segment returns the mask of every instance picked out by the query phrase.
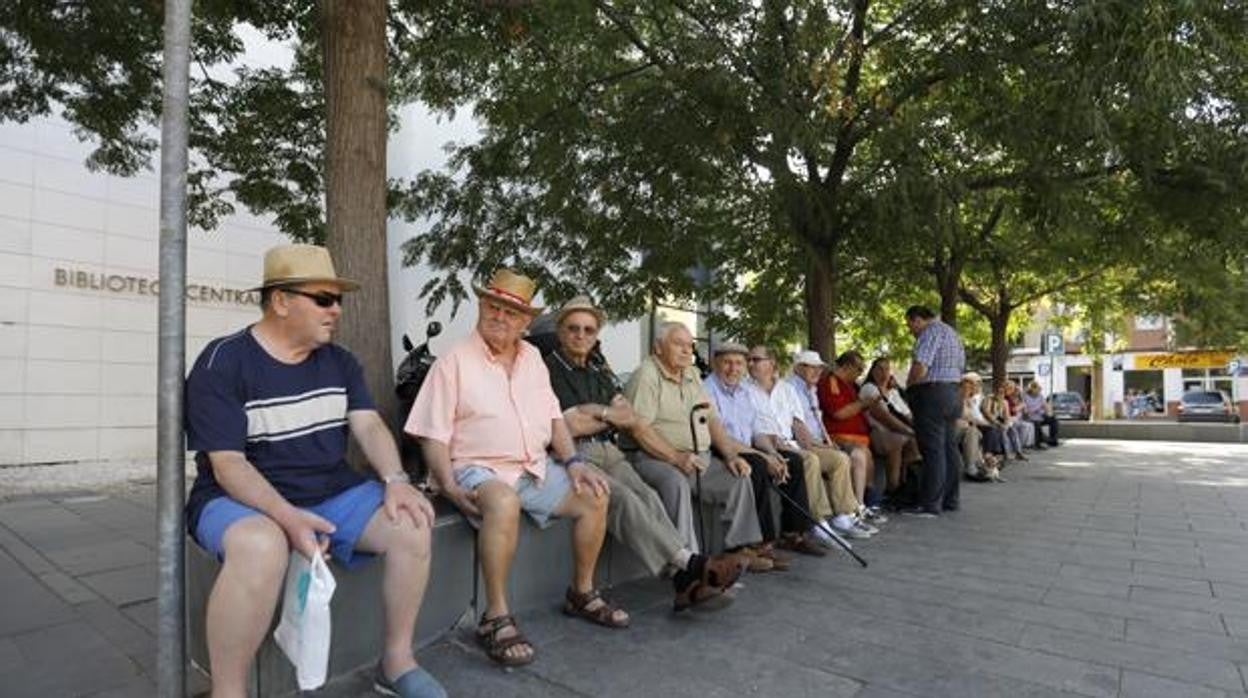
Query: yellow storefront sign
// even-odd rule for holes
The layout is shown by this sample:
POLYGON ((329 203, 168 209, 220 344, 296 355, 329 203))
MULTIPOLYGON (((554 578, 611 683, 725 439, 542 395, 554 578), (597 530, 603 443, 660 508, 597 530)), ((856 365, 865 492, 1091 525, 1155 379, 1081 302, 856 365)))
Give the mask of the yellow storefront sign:
POLYGON ((1135 370, 1178 368, 1188 369, 1225 368, 1230 361, 1236 356, 1234 352, 1224 351, 1196 351, 1190 352, 1163 353, 1138 355, 1134 357, 1135 370))

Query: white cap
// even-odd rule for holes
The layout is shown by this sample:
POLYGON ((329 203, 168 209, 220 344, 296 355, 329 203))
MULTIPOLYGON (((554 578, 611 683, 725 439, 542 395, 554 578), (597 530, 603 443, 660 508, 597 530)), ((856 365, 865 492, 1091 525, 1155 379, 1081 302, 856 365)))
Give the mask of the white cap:
POLYGON ((796 353, 794 363, 796 365, 806 365, 822 367, 827 365, 822 359, 818 352, 811 350, 806 350, 796 353))

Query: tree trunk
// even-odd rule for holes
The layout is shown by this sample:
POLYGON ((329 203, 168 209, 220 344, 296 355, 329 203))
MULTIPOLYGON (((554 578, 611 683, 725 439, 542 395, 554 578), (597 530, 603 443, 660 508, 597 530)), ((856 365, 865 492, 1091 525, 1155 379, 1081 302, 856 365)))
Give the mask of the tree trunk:
POLYGON ((835 313, 838 293, 834 257, 833 253, 829 251, 821 254, 811 254, 808 262, 805 280, 805 301, 808 326, 808 347, 818 352, 826 360, 830 362, 835 358, 835 313))
POLYGON ((1007 328, 1011 313, 1011 309, 1007 306, 999 305, 989 318, 991 333, 991 346, 990 351, 992 363, 992 375, 994 386, 1007 379, 1007 366, 1009 355, 1009 345, 1007 339, 1007 328))
POLYGON ((957 311, 959 296, 961 270, 960 266, 951 261, 948 266, 938 267, 936 275, 941 300, 939 314, 943 322, 956 329, 957 325, 957 311))
POLYGON ((385 0, 321 0, 325 95, 327 111, 325 167, 327 242, 339 274, 362 283, 360 291, 346 295, 338 341, 353 352, 363 366, 366 382, 387 425, 393 425, 396 401, 393 389, 387 268, 386 153, 387 129, 386 94, 386 29, 387 7, 385 0))

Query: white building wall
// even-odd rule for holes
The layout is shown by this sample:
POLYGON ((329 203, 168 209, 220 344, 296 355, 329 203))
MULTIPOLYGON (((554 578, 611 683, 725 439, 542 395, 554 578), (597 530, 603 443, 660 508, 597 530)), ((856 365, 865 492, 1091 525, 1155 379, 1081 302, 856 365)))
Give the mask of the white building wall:
MULTIPOLYGON (((152 282, 158 277, 158 178, 153 172, 126 179, 88 171, 83 163, 91 147, 78 141, 66 123, 49 119, 24 124, 0 123, 0 316, 0 464, 154 458, 155 420, 157 299, 152 282)), ((262 250, 284 239, 269 226, 249 215, 228 217, 217 231, 190 231, 188 250, 188 279, 197 286, 238 291, 253 287, 262 272, 262 250)), ((188 366, 208 339, 241 327, 258 316, 254 306, 235 301, 195 299, 188 300, 188 366)))

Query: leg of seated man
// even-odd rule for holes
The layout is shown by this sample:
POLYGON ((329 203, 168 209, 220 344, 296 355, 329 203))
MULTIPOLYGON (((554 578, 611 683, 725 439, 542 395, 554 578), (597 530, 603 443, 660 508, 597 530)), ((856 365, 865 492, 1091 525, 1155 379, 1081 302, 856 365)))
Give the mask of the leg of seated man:
POLYGON ((753 485, 750 477, 739 477, 730 472, 722 460, 704 451, 703 458, 710 464, 701 477, 702 493, 709 502, 724 504, 723 520, 727 527, 724 538, 724 548, 733 549, 762 542, 764 538, 758 515, 753 485))
POLYGON ((873 450, 886 458, 885 470, 886 478, 886 489, 890 491, 895 490, 900 483, 903 460, 903 454, 907 441, 906 436, 885 428, 873 426, 871 430, 871 445, 873 450))
POLYGON ((804 462, 800 454, 789 451, 781 451, 788 469, 788 478, 783 482, 775 483, 790 499, 782 499, 781 514, 781 533, 802 536, 812 523, 807 520, 805 513, 810 511, 809 498, 806 485, 804 462))
POLYGON ((808 449, 800 452, 802 458, 804 479, 806 484, 806 491, 810 501, 810 512, 821 520, 833 515, 833 512, 828 493, 823 484, 823 466, 818 455, 808 449))
POLYGON ((417 527, 407 512, 400 512, 398 521, 391 521, 382 509, 377 509, 359 539, 357 547, 361 550, 384 555, 383 579, 381 592, 385 618, 382 670, 387 679, 394 680, 416 667, 411 645, 430 570, 432 530, 428 525, 417 527))
POLYGON ((696 554, 700 550, 695 523, 695 513, 693 508, 691 479, 671 464, 650 457, 643 452, 637 451, 630 455, 633 467, 639 477, 655 491, 665 510, 668 518, 675 526, 685 547, 696 554))
MULTIPOLYGON (((598 556, 605 538, 609 496, 600 496, 585 487, 578 493, 570 488, 565 467, 548 461, 547 468, 547 482, 543 484, 542 489, 563 487, 565 493, 552 513, 556 516, 573 519, 572 537, 574 561, 574 576, 570 589, 578 595, 585 595, 595 591, 594 574, 598 556), (558 482, 557 477, 561 472, 564 481, 561 486, 558 482)), ((621 609, 613 609, 609 615, 609 623, 602 624, 621 625, 627 624, 630 616, 621 609)), ((609 603, 599 597, 585 604, 582 610, 592 613, 609 603)))
MULTIPOLYGON (((248 668, 268 629, 279 597, 289 557, 289 549, 285 532, 273 521, 260 513, 253 513, 228 524, 221 539, 223 565, 211 591, 206 610, 206 630, 213 694, 217 698, 245 697, 248 668)), ((203 530, 210 508, 219 501, 215 500, 204 507, 199 530, 203 530)), ((212 551, 214 546, 197 536, 204 547, 212 551)), ((224 497, 219 500, 243 507, 224 497)))
POLYGON ((856 513, 861 502, 855 498, 851 471, 852 467, 850 457, 836 446, 814 446, 811 450, 818 457, 825 478, 828 498, 833 515, 850 515, 856 513))
POLYGON ((684 546, 679 532, 668 517, 663 504, 656 492, 645 483, 620 451, 611 444, 594 443, 586 445, 584 452, 588 460, 605 472, 612 481, 607 516, 607 530, 618 540, 628 546, 641 560, 652 575, 659 576, 670 566, 683 567, 690 553, 684 546), (683 550, 685 559, 680 559, 683 550))

